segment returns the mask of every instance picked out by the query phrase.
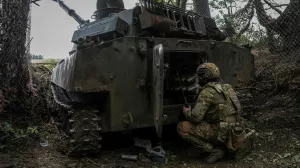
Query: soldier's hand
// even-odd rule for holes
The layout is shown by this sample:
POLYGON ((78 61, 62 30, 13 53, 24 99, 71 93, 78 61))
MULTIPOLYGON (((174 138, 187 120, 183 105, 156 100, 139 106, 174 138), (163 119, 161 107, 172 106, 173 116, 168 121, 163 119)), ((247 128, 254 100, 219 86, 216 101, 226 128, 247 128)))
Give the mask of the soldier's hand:
POLYGON ((191 106, 190 105, 187 109, 187 107, 183 107, 183 113, 186 113, 190 111, 191 110, 191 106))

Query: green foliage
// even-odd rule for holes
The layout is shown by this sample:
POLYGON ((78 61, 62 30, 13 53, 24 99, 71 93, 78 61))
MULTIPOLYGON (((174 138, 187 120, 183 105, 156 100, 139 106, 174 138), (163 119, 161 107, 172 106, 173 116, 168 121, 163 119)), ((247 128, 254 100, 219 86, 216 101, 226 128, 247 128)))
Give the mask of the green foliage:
POLYGON ((56 64, 56 60, 54 59, 45 59, 44 62, 47 63, 51 63, 56 64))
POLYGON ((44 64, 44 66, 51 70, 55 67, 57 63, 55 59, 46 59, 44 62, 47 64, 44 64))
POLYGON ((12 125, 12 124, 8 122, 4 122, 0 124, 0 149, 4 149, 5 148, 16 144, 19 143, 19 144, 23 142, 29 138, 36 137, 40 135, 40 132, 39 132, 37 127, 18 128, 18 127, 12 125))

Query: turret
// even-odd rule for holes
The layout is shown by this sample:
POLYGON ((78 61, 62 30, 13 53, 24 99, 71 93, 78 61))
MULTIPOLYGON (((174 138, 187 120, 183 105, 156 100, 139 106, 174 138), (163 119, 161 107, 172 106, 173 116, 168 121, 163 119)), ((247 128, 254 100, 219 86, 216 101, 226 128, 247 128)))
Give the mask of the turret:
POLYGON ((97 10, 94 14, 96 20, 98 20, 108 16, 113 13, 119 13, 121 11, 125 10, 123 0, 97 0, 97 10))
POLYGON ((179 8, 179 7, 166 4, 152 0, 140 0, 140 4, 132 9, 125 10, 123 0, 97 0, 97 9, 93 16, 95 20, 91 22, 83 20, 75 11, 71 9, 60 0, 54 0, 71 16, 81 25, 79 29, 75 31, 71 41, 76 44, 85 46, 107 41, 126 36, 137 37, 150 37, 177 38, 186 38, 206 40, 214 40, 221 41, 226 38, 218 28, 215 22, 211 17, 199 15, 198 13, 179 8))

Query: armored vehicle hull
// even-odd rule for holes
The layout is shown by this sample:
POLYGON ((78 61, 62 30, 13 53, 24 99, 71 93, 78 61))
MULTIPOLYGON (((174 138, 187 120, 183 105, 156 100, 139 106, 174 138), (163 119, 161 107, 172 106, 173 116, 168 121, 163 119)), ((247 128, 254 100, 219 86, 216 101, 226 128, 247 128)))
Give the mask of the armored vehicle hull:
POLYGON ((98 152, 101 147, 101 133, 149 127, 154 127, 159 137, 162 131, 162 125, 177 123, 182 113, 182 106, 187 103, 194 104, 199 92, 199 88, 194 74, 198 65, 204 62, 213 62, 220 68, 221 76, 223 80, 235 86, 240 80, 247 82, 251 80, 254 75, 254 58, 248 49, 241 48, 226 42, 217 41, 220 37, 213 20, 176 8, 151 2, 160 9, 154 11, 167 11, 163 18, 161 12, 153 13, 145 6, 123 11, 91 23, 83 22, 83 27, 76 31, 73 36, 72 41, 75 45, 73 50, 68 57, 63 60, 54 68, 52 78, 52 87, 55 101, 69 110, 60 114, 62 127, 71 136, 71 151, 92 153, 98 152))
MULTIPOLYGON (((186 90, 186 96, 191 104, 194 103, 197 95, 193 90, 189 91, 189 87, 193 87, 193 83, 189 83, 187 80, 193 77, 195 70, 200 63, 207 62, 214 62, 219 66, 223 80, 235 86, 239 80, 246 82, 252 79, 254 73, 253 68, 254 60, 249 50, 240 48, 229 43, 223 42, 183 39, 149 38, 123 37, 102 44, 90 46, 89 48, 80 49, 62 61, 55 67, 52 77, 53 86, 64 93, 56 96, 60 100, 64 94, 65 98, 61 102, 67 105, 77 104, 84 110, 82 113, 90 113, 87 122, 94 121, 98 121, 91 130, 97 132, 97 139, 101 140, 100 133, 107 132, 121 131, 131 129, 150 127, 155 125, 155 113, 154 109, 155 85, 153 81, 153 72, 158 66, 152 61, 155 56, 153 48, 158 45, 163 47, 164 66, 163 107, 163 116, 164 124, 169 124, 178 122, 183 106, 185 102, 182 94, 182 90, 186 90)), ((83 117, 74 118, 70 116, 70 123, 65 124, 70 125, 77 119, 82 120, 86 114, 82 114, 83 117)), ((71 132, 76 133, 72 126, 67 126, 71 132)), ((82 124, 82 130, 85 128, 85 124, 82 124)), ((161 92, 158 88, 155 92, 161 92)))

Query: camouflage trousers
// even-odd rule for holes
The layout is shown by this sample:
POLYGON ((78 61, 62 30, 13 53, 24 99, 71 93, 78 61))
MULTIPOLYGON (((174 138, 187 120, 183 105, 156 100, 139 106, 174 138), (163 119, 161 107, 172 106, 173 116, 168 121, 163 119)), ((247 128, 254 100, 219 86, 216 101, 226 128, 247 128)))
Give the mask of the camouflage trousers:
POLYGON ((210 124, 204 121, 198 124, 194 124, 188 121, 185 121, 178 124, 177 129, 179 136, 181 137, 186 141, 198 147, 204 151, 202 152, 209 152, 209 153, 217 146, 222 145, 222 143, 218 142, 219 130, 218 132, 217 126, 213 125, 210 124))

